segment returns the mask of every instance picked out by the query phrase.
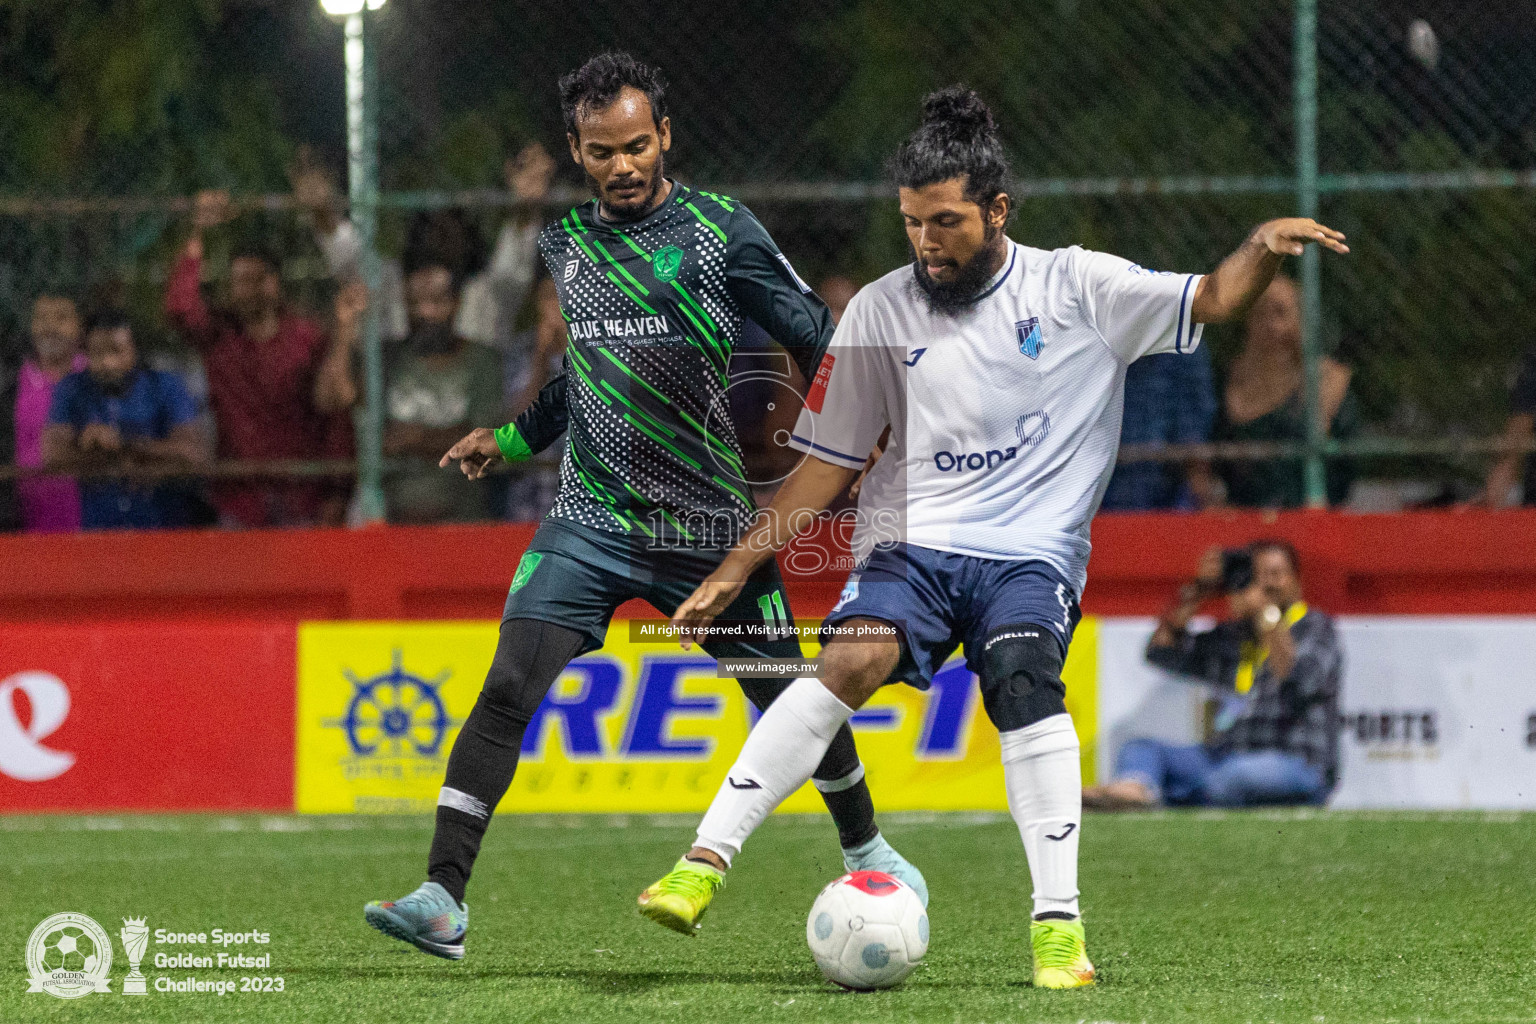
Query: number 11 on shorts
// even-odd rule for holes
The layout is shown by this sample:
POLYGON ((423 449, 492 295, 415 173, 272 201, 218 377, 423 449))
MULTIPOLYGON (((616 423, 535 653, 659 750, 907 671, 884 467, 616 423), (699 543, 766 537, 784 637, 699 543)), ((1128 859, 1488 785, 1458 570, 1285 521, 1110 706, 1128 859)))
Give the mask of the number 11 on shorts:
POLYGON ((791 632, 790 625, 781 590, 776 590, 772 593, 762 595, 758 600, 758 606, 765 621, 773 627, 773 634, 775 638, 787 636, 791 632))

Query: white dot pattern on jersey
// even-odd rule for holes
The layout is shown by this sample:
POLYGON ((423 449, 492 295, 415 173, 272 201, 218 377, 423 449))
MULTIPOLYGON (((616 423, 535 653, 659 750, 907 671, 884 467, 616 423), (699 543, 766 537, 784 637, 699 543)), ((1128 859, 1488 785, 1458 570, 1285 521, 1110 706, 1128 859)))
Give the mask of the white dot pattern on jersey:
MULTIPOLYGON (((696 470, 624 419, 628 409, 610 395, 596 396, 574 368, 569 373, 570 444, 562 460, 560 489, 550 515, 608 531, 640 532, 591 493, 574 464, 572 449, 602 489, 604 464, 623 480, 611 487, 622 506, 629 506, 648 528, 672 534, 666 523, 651 519, 623 484, 693 525, 693 512, 723 510, 730 516, 708 519, 713 529, 698 539, 724 545, 732 544, 753 511, 747 503, 709 479, 717 474, 749 492, 701 442, 684 447, 704 468, 696 470)), ((726 289, 726 244, 688 211, 670 200, 665 211, 625 231, 636 245, 650 254, 673 244, 686 252, 679 279, 715 322, 715 336, 728 353, 740 337, 744 318, 726 289)), ((695 345, 681 338, 662 344, 640 345, 609 342, 610 351, 699 422, 709 424, 716 439, 741 459, 741 448, 730 418, 707 417, 725 390, 709 360, 695 345)), ((596 264, 559 222, 542 232, 539 244, 570 322, 648 315, 609 278, 612 267, 595 248, 596 264), (578 262, 573 278, 565 280, 565 269, 572 259, 578 262)), ((604 380, 629 398, 641 394, 590 340, 570 341, 592 369, 588 375, 599 388, 604 380)), ((596 234, 610 254, 641 276, 632 249, 613 234, 592 229, 589 212, 587 242, 596 234)), ((672 308, 677 292, 668 285, 651 289, 651 300, 665 296, 667 307, 651 301, 651 306, 693 336, 698 332, 672 308)), ((697 438, 690 428, 677 421, 679 436, 697 438)), ((684 193, 697 204, 697 193, 684 193)))

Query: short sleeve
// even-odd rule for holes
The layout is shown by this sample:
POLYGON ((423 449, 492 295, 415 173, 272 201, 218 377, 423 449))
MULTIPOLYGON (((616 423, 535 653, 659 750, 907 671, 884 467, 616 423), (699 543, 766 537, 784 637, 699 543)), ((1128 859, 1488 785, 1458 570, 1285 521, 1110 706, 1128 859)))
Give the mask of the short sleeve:
POLYGON ((161 401, 164 405, 165 421, 170 429, 195 420, 198 415, 197 404, 190 394, 183 381, 177 374, 167 372, 159 375, 161 401))
POLYGON ((471 343, 474 356, 471 363, 467 420, 471 426, 502 422, 504 416, 503 375, 502 361, 498 353, 488 347, 471 343))
POLYGON ((1080 295, 1084 315, 1115 354, 1127 364, 1145 355, 1167 352, 1184 354, 1196 350, 1204 328, 1193 321, 1193 299, 1201 276, 1151 271, 1116 256, 1072 247, 1070 271, 1080 295))
POLYGON ((882 377, 889 359, 872 325, 867 295, 862 291, 848 307, 814 376, 789 446, 850 470, 861 468, 890 420, 882 377))
POLYGON ((1526 352, 1522 359, 1519 373, 1511 395, 1511 413, 1528 415, 1536 414, 1536 348, 1526 352))
POLYGON ((49 424, 66 424, 78 427, 85 426, 84 417, 80 415, 79 388, 82 373, 73 373, 66 376, 55 385, 51 396, 48 417, 49 424))

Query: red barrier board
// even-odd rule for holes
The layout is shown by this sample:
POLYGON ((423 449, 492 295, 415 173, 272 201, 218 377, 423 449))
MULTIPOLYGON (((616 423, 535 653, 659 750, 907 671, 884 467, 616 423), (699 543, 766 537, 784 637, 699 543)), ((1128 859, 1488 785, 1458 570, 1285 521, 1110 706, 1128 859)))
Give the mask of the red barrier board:
MULTIPOLYGON (((383 527, 354 530, 273 530, 0 536, 0 623, 253 621, 493 619, 498 616, 519 557, 533 536, 535 523, 424 527, 383 527)), ((1083 605, 1086 614, 1147 615, 1161 611, 1209 545, 1234 546, 1263 536, 1289 540, 1299 548, 1308 596, 1333 614, 1536 614, 1536 509, 1356 515, 1337 512, 1142 513, 1098 516, 1092 526, 1093 553, 1083 605)), ((808 575, 785 571, 795 614, 809 618, 825 614, 836 601, 848 572, 830 567, 808 575)), ((810 539, 831 551, 843 550, 841 541, 810 539)), ((619 616, 648 613, 636 602, 619 616)))
POLYGON ((289 810, 293 806, 296 630, 293 624, 182 621, 170 624, 67 625, 9 625, 0 630, 0 811, 237 810, 289 810))

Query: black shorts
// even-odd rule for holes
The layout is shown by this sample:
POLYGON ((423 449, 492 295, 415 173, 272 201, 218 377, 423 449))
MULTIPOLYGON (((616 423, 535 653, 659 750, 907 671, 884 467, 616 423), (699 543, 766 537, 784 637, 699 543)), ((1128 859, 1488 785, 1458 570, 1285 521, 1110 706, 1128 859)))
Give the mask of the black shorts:
MULTIPOLYGON (((726 550, 671 547, 651 549, 619 536, 562 520, 546 519, 540 526, 518 566, 501 618, 527 618, 549 622, 584 634, 583 654, 601 648, 615 610, 628 599, 643 598, 667 618, 725 558, 726 550)), ((700 646, 714 658, 798 658, 803 655, 778 566, 772 559, 757 570, 719 620, 780 624, 787 634, 779 639, 711 641, 700 646)))

